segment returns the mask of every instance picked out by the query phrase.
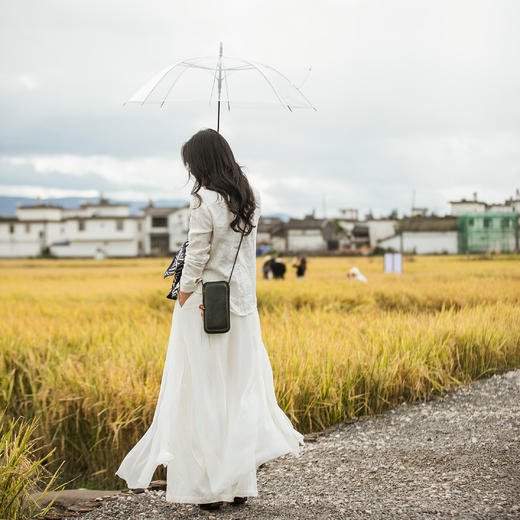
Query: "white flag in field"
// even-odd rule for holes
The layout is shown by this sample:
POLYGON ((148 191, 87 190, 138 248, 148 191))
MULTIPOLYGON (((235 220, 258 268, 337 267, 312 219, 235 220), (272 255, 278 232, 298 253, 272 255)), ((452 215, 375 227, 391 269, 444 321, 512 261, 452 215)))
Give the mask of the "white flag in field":
POLYGON ((385 253, 384 258, 384 273, 391 273, 402 274, 402 253, 385 253))

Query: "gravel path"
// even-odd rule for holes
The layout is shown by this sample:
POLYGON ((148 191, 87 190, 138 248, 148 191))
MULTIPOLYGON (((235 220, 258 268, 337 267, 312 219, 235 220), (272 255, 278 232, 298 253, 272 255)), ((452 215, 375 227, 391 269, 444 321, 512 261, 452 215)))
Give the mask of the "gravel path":
POLYGON ((217 512, 203 512, 196 506, 166 503, 163 491, 146 491, 140 494, 122 495, 81 516, 82 520, 124 519, 129 520, 160 520, 184 518, 246 519, 311 519, 404 518, 454 518, 473 519, 520 518, 520 369, 501 374, 457 389, 439 398, 423 403, 401 405, 378 416, 340 425, 329 434, 318 436, 314 442, 308 441, 300 458, 286 457, 270 462, 258 471, 259 497, 249 499, 245 506, 233 507, 227 504, 217 512))

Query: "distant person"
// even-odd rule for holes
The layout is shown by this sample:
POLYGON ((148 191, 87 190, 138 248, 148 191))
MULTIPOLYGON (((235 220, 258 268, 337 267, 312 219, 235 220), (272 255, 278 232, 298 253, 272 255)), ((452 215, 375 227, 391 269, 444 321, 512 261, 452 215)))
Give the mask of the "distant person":
POLYGON ((273 277, 272 266, 274 262, 273 258, 269 255, 264 258, 265 259, 264 263, 262 267, 263 278, 266 279, 272 279, 273 277))
POLYGON ((359 281, 365 283, 367 283, 367 279, 360 271, 357 267, 354 267, 348 272, 347 277, 348 279, 354 281, 359 281))
POLYGON ((292 265, 296 270, 296 273, 297 279, 303 279, 306 269, 306 259, 303 255, 299 257, 294 259, 292 265))
POLYGON ((272 264, 272 268, 273 278, 278 279, 284 279, 284 278, 286 271, 286 266, 285 264, 280 257, 277 257, 272 264))
POLYGON ((106 253, 103 248, 97 246, 95 254, 95 259, 98 260, 102 260, 106 257, 106 253))

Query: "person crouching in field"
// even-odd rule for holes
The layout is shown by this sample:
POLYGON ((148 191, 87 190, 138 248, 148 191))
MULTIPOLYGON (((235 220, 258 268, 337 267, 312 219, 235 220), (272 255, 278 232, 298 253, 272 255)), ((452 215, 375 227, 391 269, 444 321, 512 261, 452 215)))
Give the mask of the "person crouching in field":
POLYGON ((367 279, 360 271, 358 267, 353 267, 347 274, 347 278, 352 281, 359 281, 365 283, 367 283, 367 279))
POLYGON ((280 257, 277 257, 274 261, 271 267, 273 275, 273 278, 278 279, 284 279, 284 278, 286 271, 286 266, 285 264, 280 257))
POLYGON ((263 266, 262 267, 263 278, 266 279, 272 279, 273 277, 272 266, 274 262, 274 259, 270 256, 269 255, 265 257, 263 266))

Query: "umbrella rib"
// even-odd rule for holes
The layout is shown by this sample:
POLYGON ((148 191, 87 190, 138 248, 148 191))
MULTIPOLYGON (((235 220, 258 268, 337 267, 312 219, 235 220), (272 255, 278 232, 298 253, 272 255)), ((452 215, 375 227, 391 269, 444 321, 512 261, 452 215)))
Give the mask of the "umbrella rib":
POLYGON ((246 60, 243 60, 244 62, 249 64, 255 70, 260 73, 272 89, 278 99, 283 107, 287 107, 291 112, 292 110, 288 104, 285 104, 281 97, 272 83, 268 78, 264 72, 262 71, 255 65, 253 63, 246 60))
POLYGON ((224 78, 226 90, 227 103, 228 107, 228 111, 230 111, 229 91, 228 85, 227 76, 226 70, 224 70, 224 78))
POLYGON ((255 68, 255 67, 248 65, 244 65, 242 66, 228 67, 224 67, 223 71, 224 70, 229 71, 235 71, 250 70, 255 68))
POLYGON ((217 77, 217 75, 218 63, 214 70, 213 80, 211 92, 210 94, 209 105, 211 105, 211 102, 214 90, 215 84, 217 77))
POLYGON ((204 70, 212 71, 214 70, 213 67, 209 67, 190 63, 183 63, 189 68, 194 68, 204 70))
POLYGON ((162 108, 166 100, 173 88, 177 83, 184 73, 186 72, 187 68, 186 66, 177 77, 172 83, 172 84, 168 90, 163 100, 160 105, 161 107, 162 108))
POLYGON ((262 63, 258 62, 259 64, 276 72, 290 84, 303 98, 313 110, 317 111, 317 110, 299 88, 295 85, 282 73, 273 67, 270 66, 262 63))
POLYGON ((155 84, 150 90, 141 103, 141 106, 145 104, 152 93, 163 79, 168 74, 176 67, 184 64, 185 63, 181 61, 176 63, 167 69, 164 73, 155 83, 155 84))

